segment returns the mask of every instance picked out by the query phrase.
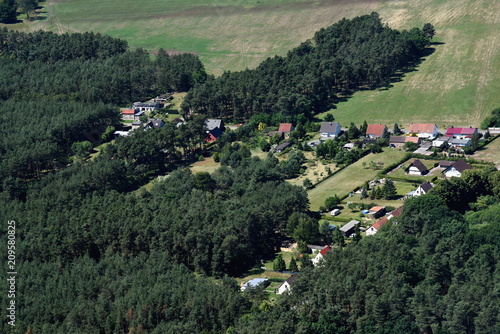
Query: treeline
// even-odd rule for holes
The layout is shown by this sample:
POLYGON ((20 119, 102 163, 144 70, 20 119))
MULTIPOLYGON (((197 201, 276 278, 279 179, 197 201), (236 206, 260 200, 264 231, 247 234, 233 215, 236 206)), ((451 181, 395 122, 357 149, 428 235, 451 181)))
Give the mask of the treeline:
POLYGON ((345 19, 316 33, 313 39, 288 52, 286 57, 277 56, 266 60, 255 69, 232 73, 227 72, 218 78, 211 77, 204 84, 194 87, 185 98, 182 111, 187 114, 204 114, 213 117, 244 119, 258 113, 283 115, 283 121, 293 120, 299 115, 308 117, 325 109, 330 98, 338 93, 358 89, 362 87, 375 87, 388 84, 395 74, 416 59, 420 57, 434 34, 434 28, 429 24, 425 24, 424 29, 414 28, 409 31, 398 31, 385 26, 376 12, 349 20, 345 19))
POLYGON ((312 270, 304 270, 294 283, 291 295, 279 301, 276 306, 265 308, 241 319, 234 333, 258 333, 269 332, 292 333, 376 333, 444 333, 448 334, 479 333, 497 333, 500 320, 500 303, 498 296, 500 269, 499 265, 500 235, 500 172, 488 167, 482 170, 470 170, 465 172, 460 182, 455 180, 439 184, 427 195, 406 201, 397 225, 387 224, 377 235, 364 238, 357 243, 351 243, 343 249, 337 248, 327 253, 325 264, 312 270), (465 206, 461 212, 468 210, 465 214, 455 211, 456 207, 448 198, 451 194, 465 206))
POLYGON ((4 28, 0 33, 1 48, 0 65, 4 74, 0 80, 0 99, 33 100, 42 98, 59 101, 69 101, 91 103, 111 103, 121 105, 150 98, 152 96, 170 91, 186 91, 197 83, 202 83, 206 77, 204 69, 197 56, 190 54, 170 56, 162 49, 154 59, 144 49, 128 50, 126 42, 98 34, 90 33, 80 34, 76 33, 59 35, 49 32, 22 33, 8 30, 4 28))

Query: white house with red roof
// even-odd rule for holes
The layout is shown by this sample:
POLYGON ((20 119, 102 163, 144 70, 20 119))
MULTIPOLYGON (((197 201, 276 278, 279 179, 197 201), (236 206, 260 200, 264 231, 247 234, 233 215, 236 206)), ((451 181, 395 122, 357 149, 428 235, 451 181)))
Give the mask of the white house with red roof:
POLYGON ((436 138, 438 135, 438 129, 436 125, 435 124, 427 123, 411 123, 409 129, 408 134, 411 135, 419 137, 419 138, 432 139, 436 138))
POLYGON ((328 246, 326 246, 320 251, 312 261, 312 263, 316 266, 323 260, 327 252, 331 250, 332 249, 328 246))
POLYGON ((471 138, 476 134, 477 136, 478 132, 478 128, 471 128, 473 127, 466 128, 452 127, 447 129, 446 133, 446 137, 450 137, 458 139, 462 139, 471 138))
POLYGON ((382 218, 370 226, 366 231, 366 236, 370 236, 376 234, 380 229, 380 228, 388 222, 395 217, 397 217, 396 218, 400 216, 403 208, 403 206, 401 206, 387 215, 382 218))
POLYGON ((387 130, 387 126, 383 124, 368 124, 366 132, 366 136, 370 138, 381 138, 384 132, 384 130, 387 130))

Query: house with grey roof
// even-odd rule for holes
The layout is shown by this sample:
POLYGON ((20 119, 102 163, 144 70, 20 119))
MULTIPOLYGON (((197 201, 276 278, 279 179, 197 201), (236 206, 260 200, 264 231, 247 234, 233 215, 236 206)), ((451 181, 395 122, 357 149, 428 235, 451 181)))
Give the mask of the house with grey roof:
POLYGON ((348 237, 354 233, 355 231, 356 226, 360 224, 360 221, 355 220, 351 220, 351 221, 340 228, 340 230, 341 234, 345 237, 348 237))
POLYGON ((320 128, 321 140, 333 139, 337 138, 340 134, 341 132, 341 128, 339 123, 337 122, 322 122, 320 128))
POLYGON ((459 159, 460 160, 455 161, 452 165, 446 168, 443 173, 444 173, 445 177, 461 177, 462 173, 466 170, 468 169, 472 169, 472 167, 463 160, 459 159))
POLYGON ((210 131, 216 128, 219 128, 223 133, 225 130, 225 126, 223 120, 219 119, 207 119, 205 123, 207 131, 210 131))

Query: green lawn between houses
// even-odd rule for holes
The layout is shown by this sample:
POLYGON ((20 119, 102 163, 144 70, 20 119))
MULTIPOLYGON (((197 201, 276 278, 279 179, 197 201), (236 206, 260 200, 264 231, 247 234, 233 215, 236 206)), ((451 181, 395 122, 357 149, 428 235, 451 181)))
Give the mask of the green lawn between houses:
POLYGON ((384 148, 384 152, 376 154, 369 154, 361 159, 322 182, 308 192, 311 210, 318 210, 320 206, 323 206, 325 199, 336 194, 340 197, 344 196, 352 192, 357 187, 362 186, 365 181, 372 180, 377 176, 379 170, 370 169, 363 167, 363 163, 369 164, 371 161, 376 162, 382 162, 386 166, 393 164, 404 157, 405 152, 388 148, 384 148))

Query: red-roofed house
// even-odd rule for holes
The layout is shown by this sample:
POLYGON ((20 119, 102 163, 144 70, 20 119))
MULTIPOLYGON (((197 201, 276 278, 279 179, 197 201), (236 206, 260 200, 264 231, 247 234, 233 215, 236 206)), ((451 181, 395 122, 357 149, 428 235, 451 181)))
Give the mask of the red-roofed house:
POLYGON ((136 113, 134 109, 124 109, 121 111, 122 115, 122 119, 125 120, 135 120, 135 113, 136 113))
POLYGON ((381 138, 384 132, 384 130, 388 130, 387 129, 386 125, 382 124, 368 124, 366 132, 366 136, 370 138, 381 138))
POLYGON ((331 250, 332 249, 328 246, 327 246, 321 250, 312 261, 315 266, 319 264, 321 260, 323 260, 327 252, 331 250))
POLYGON ((281 135, 286 139, 290 137, 290 133, 295 129, 292 123, 280 123, 277 133, 281 135))
POLYGON ((472 138, 473 135, 478 133, 478 129, 476 128, 468 127, 470 128, 458 128, 452 127, 447 129, 446 134, 447 137, 451 137, 459 139, 472 138))
POLYGON ((411 123, 410 125, 408 134, 416 136, 421 138, 432 139, 437 137, 438 135, 438 129, 436 125, 435 124, 425 123, 411 123))
POLYGON ((403 208, 403 206, 401 206, 373 224, 366 230, 366 236, 368 236, 376 234, 380 229, 380 228, 393 218, 396 217, 396 218, 400 216, 403 208))
POLYGON ((292 123, 280 123, 279 127, 278 132, 287 133, 289 133, 293 131, 294 129, 294 125, 293 127, 292 123))
POLYGON ((375 206, 371 208, 370 207, 368 214, 369 217, 374 218, 378 218, 385 214, 385 207, 379 206, 375 206))

